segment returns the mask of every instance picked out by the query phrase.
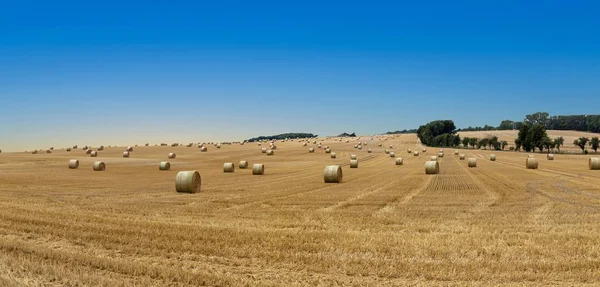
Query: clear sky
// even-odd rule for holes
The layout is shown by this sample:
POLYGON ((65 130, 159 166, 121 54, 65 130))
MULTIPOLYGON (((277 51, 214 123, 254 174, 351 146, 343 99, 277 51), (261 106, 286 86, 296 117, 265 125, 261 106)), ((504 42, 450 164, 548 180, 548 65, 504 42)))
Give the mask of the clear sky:
POLYGON ((527 112, 546 111, 553 115, 600 113, 600 1, 188 1, 4 1, 0 6, 0 149, 17 151, 52 146, 178 142, 233 140, 285 132, 309 132, 321 135, 333 135, 345 132, 369 134, 416 127, 431 120, 452 118, 458 127, 496 125, 503 119, 521 120, 527 112))

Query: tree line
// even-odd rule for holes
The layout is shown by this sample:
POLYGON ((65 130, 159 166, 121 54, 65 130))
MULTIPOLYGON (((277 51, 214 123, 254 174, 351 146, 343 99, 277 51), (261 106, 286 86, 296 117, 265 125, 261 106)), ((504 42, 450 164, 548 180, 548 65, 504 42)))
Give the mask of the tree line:
POLYGON ((286 139, 307 138, 314 138, 318 136, 311 133, 283 133, 285 134, 281 134, 269 136, 261 136, 248 139, 247 142, 253 142, 265 140, 279 140, 286 139))

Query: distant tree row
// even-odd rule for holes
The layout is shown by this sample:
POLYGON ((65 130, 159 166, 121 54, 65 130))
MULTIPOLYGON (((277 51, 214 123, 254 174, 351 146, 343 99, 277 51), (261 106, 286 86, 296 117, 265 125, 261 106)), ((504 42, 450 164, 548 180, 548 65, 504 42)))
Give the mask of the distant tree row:
POLYGON ((416 133, 419 131, 416 129, 403 129, 405 130, 401 130, 390 132, 385 133, 387 134, 409 134, 416 133))
POLYGON ((417 135, 421 142, 422 143, 428 146, 453 147, 459 145, 461 141, 459 136, 456 133, 456 126, 452 120, 436 120, 421 126, 417 129, 417 135))
POLYGON ((469 148, 469 146, 473 148, 477 147, 478 148, 486 147, 487 148, 497 150, 504 150, 508 145, 508 141, 499 141, 498 136, 492 136, 481 139, 468 137, 464 137, 461 142, 465 148, 469 148))
POLYGON ((336 136, 339 137, 356 137, 356 134, 354 133, 349 133, 351 134, 344 132, 336 136))
POLYGON ((261 136, 253 138, 247 140, 247 142, 253 142, 265 140, 279 140, 286 139, 307 138, 314 138, 318 136, 311 133, 283 133, 285 134, 281 134, 269 136, 261 136))
POLYGON ((486 125, 482 127, 471 127, 471 126, 457 130, 458 131, 480 131, 503 130, 521 129, 522 125, 526 124, 532 126, 537 124, 541 125, 548 130, 569 130, 591 132, 600 132, 600 115, 581 115, 551 116, 546 112, 538 112, 526 115, 523 121, 519 121, 503 120, 498 127, 486 125))
POLYGON ((600 140, 598 137, 594 137, 590 139, 586 137, 581 137, 576 140, 575 140, 573 144, 581 148, 583 153, 587 153, 586 149, 585 151, 586 144, 589 144, 590 148, 596 153, 597 153, 597 151, 600 146, 600 140))

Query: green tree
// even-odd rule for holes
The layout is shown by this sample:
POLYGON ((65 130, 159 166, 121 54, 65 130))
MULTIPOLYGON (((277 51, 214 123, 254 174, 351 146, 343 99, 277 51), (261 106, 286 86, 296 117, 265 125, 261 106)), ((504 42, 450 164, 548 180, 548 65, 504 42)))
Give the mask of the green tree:
POLYGON ((502 141, 501 144, 501 149, 504 150, 507 145, 508 147, 508 142, 506 141, 502 141))
POLYGON ((523 124, 520 129, 518 135, 519 144, 515 143, 520 147, 527 152, 530 152, 534 147, 532 144, 530 139, 528 139, 530 132, 531 126, 527 124, 523 124))
POLYGON ((536 124, 531 127, 531 129, 529 133, 528 140, 530 140, 532 146, 537 148, 542 152, 544 148, 543 141, 546 137, 547 139, 547 134, 545 129, 543 125, 539 124, 536 124))
POLYGON ((598 137, 593 137, 590 141, 590 146, 594 151, 596 154, 600 145, 600 141, 598 137))
POLYGON ((498 128, 496 129, 501 130, 512 130, 514 127, 515 122, 510 120, 503 120, 500 124, 498 128))
POLYGON ((547 149, 548 153, 550 153, 550 150, 553 146, 553 141, 547 136, 542 139, 541 144, 543 148, 547 149))
POLYGON ((515 145, 515 150, 520 151, 522 144, 521 145, 521 140, 518 138, 517 137, 514 141, 515 145))
POLYGON ((422 143, 429 146, 454 146, 460 144, 460 139, 455 135, 456 131, 456 126, 452 120, 437 120, 428 123, 419 127, 417 131, 417 135, 421 142, 422 143))
POLYGON ((537 113, 530 114, 525 116, 524 123, 532 126, 538 124, 539 124, 545 127, 548 121, 549 115, 547 112, 535 112, 537 113))
POLYGON ((580 137, 579 139, 575 140, 573 144, 576 146, 578 146, 582 149, 582 153, 585 153, 585 149, 587 142, 588 144, 589 139, 586 137, 580 137))
POLYGON ((474 146, 477 145, 478 139, 476 138, 469 138, 469 144, 472 148, 476 147, 474 146))
POLYGON ((560 147, 564 145, 564 138, 562 137, 558 137, 554 139, 555 146, 558 150, 560 153, 560 147))
POLYGON ((462 140, 463 147, 468 148, 469 142, 470 142, 470 138, 468 137, 464 137, 462 140))
POLYGON ((489 143, 489 139, 488 138, 484 138, 480 140, 479 139, 478 146, 480 148, 485 147, 483 148, 487 147, 488 143, 489 143))

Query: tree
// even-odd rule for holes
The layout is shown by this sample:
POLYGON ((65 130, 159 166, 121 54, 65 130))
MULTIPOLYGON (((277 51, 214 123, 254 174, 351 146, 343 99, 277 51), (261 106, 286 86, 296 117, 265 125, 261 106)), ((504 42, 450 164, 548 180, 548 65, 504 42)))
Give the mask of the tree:
POLYGON ((469 145, 471 145, 474 149, 475 145, 477 145, 478 139, 476 138, 469 138, 469 145))
POLYGON ((533 148, 533 146, 528 138, 531 126, 527 124, 523 124, 520 129, 518 135, 518 139, 519 143, 515 142, 519 148, 517 148, 518 150, 522 147, 526 152, 530 152, 533 148))
POLYGON ((587 137, 580 137, 579 139, 575 140, 573 144, 576 146, 579 146, 582 150, 583 153, 585 153, 585 147, 589 140, 587 137))
POLYGON ((596 154, 600 145, 600 141, 598 137, 593 137, 590 141, 590 146, 594 151, 596 154))
POLYGON ((515 150, 520 151, 522 144, 521 145, 521 140, 518 138, 517 137, 514 141, 515 145, 515 150))
POLYGON ((470 138, 468 137, 464 137, 462 140, 463 147, 468 148, 469 142, 470 142, 470 138))
POLYGON ((508 147, 508 142, 506 141, 502 141, 501 144, 501 149, 504 150, 507 145, 508 147))
POLYGON ((542 152, 544 148, 543 141, 546 137, 547 139, 547 134, 545 129, 543 125, 539 124, 534 124, 531 129, 528 137, 527 137, 531 142, 532 147, 536 147, 542 152))
POLYGON ((488 138, 484 138, 480 140, 479 140, 478 144, 479 148, 485 147, 483 148, 487 147, 489 140, 488 138))
POLYGON ((497 129, 500 130, 512 130, 514 127, 515 122, 510 120, 503 120, 500 124, 497 129))
POLYGON ((563 137, 558 137, 554 139, 555 146, 558 150, 560 153, 560 147, 564 145, 564 141, 563 137))
POLYGON ((537 113, 530 114, 525 116, 524 123, 532 126, 538 124, 539 124, 545 127, 548 121, 549 114, 546 112, 535 112, 537 113))
MULTIPOLYGON (((550 153, 550 150, 553 146, 553 141, 547 136, 542 139, 541 144, 543 148, 547 149, 548 153, 550 153)), ((541 151, 543 151, 542 149, 541 151)))
POLYGON ((490 149, 499 150, 500 148, 500 143, 497 136, 493 136, 489 138, 488 144, 490 148, 490 149))
POLYGON ((452 120, 437 120, 428 123, 419 127, 417 131, 417 135, 421 142, 422 143, 429 146, 454 146, 459 144, 460 140, 458 136, 455 136, 456 130, 456 126, 452 120))

